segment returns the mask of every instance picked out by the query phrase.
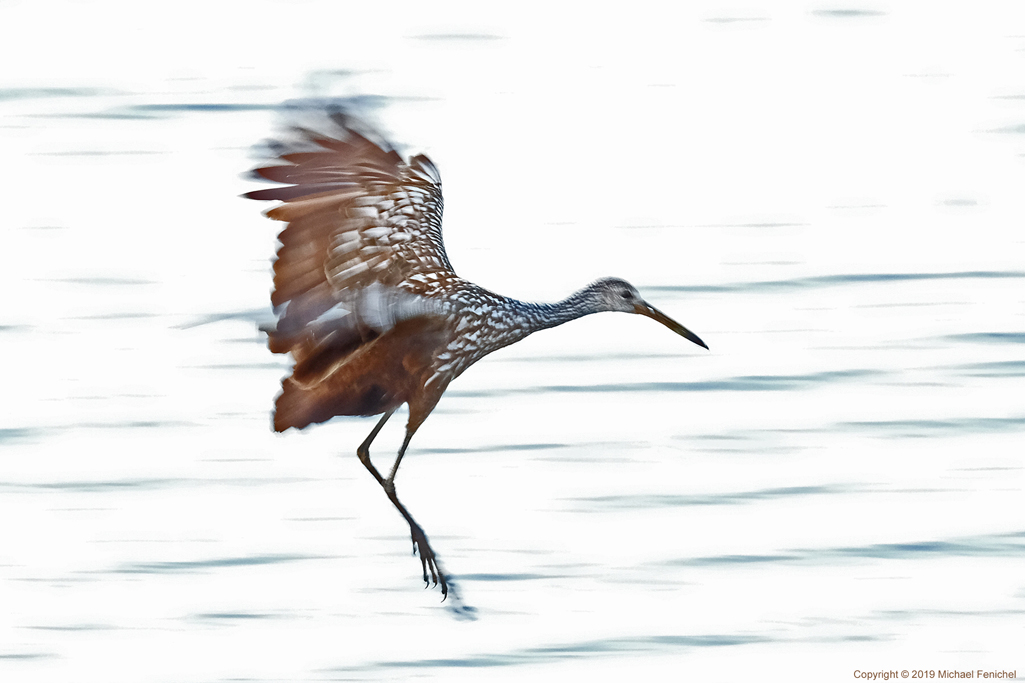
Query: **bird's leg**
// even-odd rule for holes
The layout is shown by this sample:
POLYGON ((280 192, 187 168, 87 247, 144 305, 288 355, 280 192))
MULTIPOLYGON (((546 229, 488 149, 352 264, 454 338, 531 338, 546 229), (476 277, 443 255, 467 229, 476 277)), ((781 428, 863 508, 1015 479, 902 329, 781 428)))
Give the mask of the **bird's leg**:
POLYGON ((440 561, 430 546, 426 534, 399 500, 395 491, 394 481, 399 465, 412 437, 416 430, 415 426, 409 425, 405 437, 389 476, 381 482, 386 494, 410 526, 414 554, 419 554, 422 564, 423 576, 425 583, 441 584, 443 599, 449 594, 449 583, 440 566, 440 561), (430 571, 430 580, 427 576, 430 571))
POLYGON ((406 435, 403 443, 398 452, 397 456, 387 480, 386 480, 393 490, 394 486, 393 483, 397 473, 398 468, 415 430, 407 429, 406 435))
POLYGON ((419 555, 422 566, 423 578, 426 584, 441 585, 443 599, 449 594, 449 583, 440 566, 440 561, 430 546, 426 534, 399 500, 392 485, 385 490, 392 503, 409 524, 414 553, 419 555), (430 571, 430 578, 427 577, 430 571))
POLYGON ((440 584, 444 600, 451 595, 453 599, 452 610, 462 618, 474 618, 475 608, 463 604, 456 590, 455 584, 450 581, 442 570, 439 559, 430 546, 426 534, 398 499, 395 491, 394 480, 401 460, 419 424, 411 424, 407 426, 406 435, 395 462, 387 479, 383 478, 370 460, 369 447, 390 417, 394 413, 394 409, 385 413, 362 444, 357 449, 358 458, 381 485, 390 500, 409 525, 413 544, 413 552, 420 556, 425 584, 440 584))
POLYGON ((407 427, 406 435, 387 480, 382 476, 370 460, 369 447, 393 413, 394 409, 385 413, 361 445, 357 448, 357 454, 360 460, 382 487, 393 504, 410 526, 414 554, 419 554, 421 560, 424 580, 427 584, 441 585, 443 600, 448 596, 450 584, 440 566, 440 562, 430 546, 425 533, 397 497, 394 484, 394 480, 398 467, 417 427, 407 427))
POLYGON ((371 444, 395 410, 393 409, 384 414, 365 440, 357 449, 357 454, 360 460, 363 464, 379 483, 384 487, 385 481, 370 460, 369 448, 371 444))
POLYGON ((419 554, 422 565, 425 584, 429 585, 428 570, 435 586, 440 584, 443 596, 443 601, 450 597, 449 607, 458 618, 469 619, 476 619, 474 607, 464 604, 454 582, 448 579, 442 569, 440 560, 431 548, 425 533, 399 501, 395 494, 393 482, 389 479, 390 486, 385 489, 389 498, 410 526, 414 550, 414 554, 419 554))

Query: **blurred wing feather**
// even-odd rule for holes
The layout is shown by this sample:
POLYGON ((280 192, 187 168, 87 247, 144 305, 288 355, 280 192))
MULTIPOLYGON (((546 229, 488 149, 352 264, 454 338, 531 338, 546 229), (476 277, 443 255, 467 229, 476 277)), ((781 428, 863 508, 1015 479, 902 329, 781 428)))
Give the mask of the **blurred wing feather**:
POLYGON ((254 170, 255 176, 286 185, 247 193, 248 198, 283 202, 266 213, 271 218, 287 222, 279 237, 272 301, 278 318, 277 329, 270 331, 272 350, 279 353, 293 352, 298 376, 304 373, 303 361, 322 365, 325 349, 352 349, 386 331, 368 326, 360 313, 369 306, 394 306, 396 311, 385 315, 380 311, 365 311, 372 319, 398 321, 401 313, 421 315, 432 311, 417 301, 428 278, 413 278, 423 274, 454 275, 443 246, 441 227, 443 206, 440 177, 436 167, 426 156, 416 156, 407 164, 385 139, 356 120, 335 111, 317 128, 293 127, 286 141, 271 143, 276 157, 273 164, 254 170))

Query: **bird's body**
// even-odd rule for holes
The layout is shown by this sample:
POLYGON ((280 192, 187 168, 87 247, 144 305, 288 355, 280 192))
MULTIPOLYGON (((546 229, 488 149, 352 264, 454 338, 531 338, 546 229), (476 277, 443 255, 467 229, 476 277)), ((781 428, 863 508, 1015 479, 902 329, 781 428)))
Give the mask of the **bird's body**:
POLYGON ((412 435, 433 410, 450 382, 478 360, 533 333, 593 313, 616 310, 650 316, 703 347, 702 340, 643 301, 630 283, 614 278, 601 279, 555 304, 528 303, 496 294, 456 276, 446 254, 441 233, 442 200, 440 177, 434 164, 421 154, 406 163, 379 134, 337 110, 321 118, 316 128, 293 127, 286 141, 273 143, 277 163, 257 170, 258 176, 287 186, 249 192, 249 198, 282 200, 266 215, 289 223, 281 232, 272 298, 278 320, 269 337, 271 351, 292 354, 295 364, 276 402, 274 425, 277 432, 323 422, 337 415, 384 415, 357 453, 410 525, 415 549, 420 553, 426 579, 428 569, 447 595, 449 585, 423 532, 395 496, 394 477, 412 435), (369 446, 390 415, 404 403, 410 407, 405 439, 389 477, 382 477, 370 461, 369 446))

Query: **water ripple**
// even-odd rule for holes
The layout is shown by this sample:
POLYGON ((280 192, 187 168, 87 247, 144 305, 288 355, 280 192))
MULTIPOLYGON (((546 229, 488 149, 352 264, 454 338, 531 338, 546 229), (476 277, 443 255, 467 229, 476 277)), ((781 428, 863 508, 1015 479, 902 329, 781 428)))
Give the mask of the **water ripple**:
POLYGON ((108 89, 68 87, 54 87, 52 88, 6 88, 0 89, 0 101, 61 98, 68 97, 94 97, 112 94, 116 92, 108 89))
POLYGON ((938 556, 947 557, 1025 557, 1025 531, 1006 534, 986 535, 951 541, 927 541, 875 544, 862 546, 790 550, 772 554, 737 554, 677 559, 666 563, 672 566, 711 566, 741 564, 806 562, 831 561, 837 559, 863 558, 874 559, 921 559, 938 556))
POLYGON ((555 578, 560 578, 565 575, 551 575, 532 573, 475 573, 471 574, 460 574, 457 578, 462 581, 502 582, 509 581, 528 581, 555 578))
POLYGON ((751 375, 715 380, 688 382, 647 382, 583 385, 551 385, 523 390, 530 393, 543 392, 593 393, 591 392, 645 392, 660 391, 675 392, 698 391, 785 391, 808 388, 823 385, 831 385, 837 381, 883 376, 886 372, 870 369, 852 369, 793 375, 751 375))
POLYGON ((646 509, 650 508, 741 504, 756 501, 802 496, 847 493, 855 490, 850 487, 822 486, 798 486, 767 489, 745 492, 733 493, 694 495, 662 494, 617 495, 588 497, 568 499, 574 502, 593 504, 603 509, 646 509))
POLYGON ((868 17, 877 17, 886 16, 886 13, 880 11, 856 8, 843 8, 841 9, 826 9, 814 10, 810 13, 815 16, 832 19, 856 19, 868 17))
POLYGON ((229 478, 141 478, 133 479, 53 481, 31 482, 0 482, 0 491, 25 490, 52 490, 66 492, 89 493, 98 493, 103 494, 122 491, 137 490, 151 490, 175 488, 191 490, 201 486, 276 486, 285 484, 306 483, 312 479, 299 477, 245 478, 241 477, 229 478))
POLYGON ((558 443, 517 443, 511 444, 491 445, 467 448, 449 447, 423 448, 417 449, 419 453, 451 454, 517 451, 548 450, 566 448, 570 447, 570 444, 558 443))
POLYGON ((956 342, 973 342, 1003 344, 1025 344, 1025 332, 987 332, 983 333, 968 333, 944 336, 943 339, 956 342))
POLYGON ((276 618, 278 615, 263 613, 237 612, 212 612, 210 613, 201 613, 192 615, 190 619, 201 620, 226 621, 237 621, 250 620, 269 619, 276 618))
POLYGON ((741 292, 791 290, 796 290, 869 283, 943 280, 986 279, 1018 279, 1025 278, 1025 271, 953 271, 949 272, 915 273, 860 273, 829 275, 766 281, 743 282, 719 285, 661 286, 642 287, 647 291, 672 293, 681 292, 741 292))
POLYGON ((195 487, 196 481, 187 479, 155 478, 142 478, 138 479, 130 479, 98 481, 85 481, 41 482, 24 483, 6 482, 0 483, 0 490, 13 490, 22 489, 66 491, 88 493, 105 493, 130 489, 149 490, 177 486, 191 488, 195 487))
POLYGON ((464 657, 384 661, 361 667, 342 667, 328 670, 334 672, 339 672, 380 669, 461 668, 484 668, 556 662, 609 653, 650 653, 677 652, 684 649, 726 647, 770 642, 771 638, 755 635, 660 635, 599 639, 559 645, 524 648, 506 653, 495 653, 471 655, 464 657))
POLYGON ((1012 361, 1000 361, 970 364, 954 366, 954 369, 962 371, 962 374, 975 377, 1016 377, 1025 376, 1025 360, 1014 360, 1012 361))
POLYGON ((73 632, 84 631, 108 631, 117 629, 114 626, 102 624, 66 624, 64 625, 41 625, 29 626, 28 628, 45 631, 73 632))
POLYGON ((325 556, 294 554, 269 554, 187 561, 162 561, 127 564, 113 570, 113 573, 132 574, 158 574, 191 573, 212 569, 269 565, 317 559, 330 559, 325 556))
POLYGON ((0 443, 7 442, 26 441, 39 436, 39 430, 26 428, 0 428, 0 443))
POLYGON ((937 419, 862 421, 843 422, 837 424, 835 428, 859 431, 867 431, 884 438, 908 438, 941 437, 962 434, 972 434, 1017 431, 1025 428, 1025 417, 974 417, 937 419))

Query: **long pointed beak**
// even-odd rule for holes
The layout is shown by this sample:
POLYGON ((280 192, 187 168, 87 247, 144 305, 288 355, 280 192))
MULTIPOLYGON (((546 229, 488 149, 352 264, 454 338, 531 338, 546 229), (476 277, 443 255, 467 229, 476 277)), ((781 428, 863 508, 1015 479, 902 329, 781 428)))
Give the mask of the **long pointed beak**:
POLYGON ((664 325, 674 332, 682 336, 688 340, 708 350, 708 346, 696 335, 679 323, 675 321, 657 309, 642 301, 635 306, 635 313, 649 317, 664 325))

